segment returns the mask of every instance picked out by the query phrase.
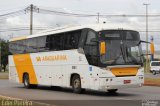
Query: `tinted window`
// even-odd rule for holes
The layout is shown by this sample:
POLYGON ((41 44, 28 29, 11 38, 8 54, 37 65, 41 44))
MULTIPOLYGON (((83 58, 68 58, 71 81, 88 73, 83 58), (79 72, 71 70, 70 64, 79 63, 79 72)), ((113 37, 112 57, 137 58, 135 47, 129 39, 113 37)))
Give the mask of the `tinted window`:
POLYGON ((89 31, 86 38, 86 42, 84 46, 84 51, 86 55, 87 59, 89 63, 89 64, 97 66, 98 64, 98 43, 90 41, 93 39, 97 39, 96 33, 92 31, 89 31))
POLYGON ((85 53, 91 55, 97 55, 98 51, 97 50, 97 45, 98 43, 90 41, 93 39, 97 39, 96 34, 95 32, 91 31, 89 31, 87 37, 86 42, 84 48, 85 46, 85 53))
POLYGON ((92 31, 89 31, 87 37, 86 44, 88 45, 92 45, 93 43, 93 45, 97 43, 95 42, 93 42, 90 40, 95 39, 96 39, 96 33, 92 31))
POLYGON ((37 40, 37 47, 39 52, 42 52, 49 51, 49 48, 45 45, 47 45, 47 36, 44 36, 36 38, 37 40))
POLYGON ((126 31, 125 34, 126 32, 124 40, 130 40, 135 41, 139 41, 140 37, 138 32, 134 31, 126 31))
POLYGON ((78 47, 78 43, 81 35, 81 31, 74 31, 72 32, 66 33, 66 36, 64 33, 51 35, 46 36, 42 36, 28 39, 26 40, 22 40, 18 41, 10 42, 9 47, 11 55, 12 54, 30 53, 42 52, 51 51, 66 50, 73 49, 77 49, 78 47))
POLYGON ((27 52, 25 51, 26 49, 25 40, 20 40, 22 41, 18 41, 10 42, 9 45, 9 52, 12 54, 16 54, 23 53, 27 52))
POLYGON ((77 49, 78 47, 79 40, 81 35, 81 31, 75 31, 71 32, 65 33, 65 38, 64 43, 65 41, 64 49, 66 50, 73 49, 77 49))
POLYGON ((99 32, 101 33, 101 37, 105 39, 106 38, 108 40, 121 40, 124 39, 122 40, 135 41, 139 41, 140 40, 140 36, 138 32, 134 31, 126 30, 108 30, 104 31, 99 32))
POLYGON ((54 35, 52 36, 51 34, 50 39, 49 46, 50 44, 50 50, 56 51, 59 50, 63 50, 63 44, 64 34, 56 34, 58 35, 54 35))
POLYGON ((28 53, 32 53, 37 52, 37 38, 30 38, 32 39, 27 39, 26 42, 26 47, 27 45, 26 52, 28 53))
POLYGON ((152 62, 152 66, 160 66, 160 62, 152 62))

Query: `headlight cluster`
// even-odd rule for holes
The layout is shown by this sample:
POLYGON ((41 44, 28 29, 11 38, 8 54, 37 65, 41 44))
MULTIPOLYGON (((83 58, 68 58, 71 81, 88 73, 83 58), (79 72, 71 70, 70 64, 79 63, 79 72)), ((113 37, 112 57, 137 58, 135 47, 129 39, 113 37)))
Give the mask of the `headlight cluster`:
POLYGON ((145 77, 141 76, 140 75, 139 79, 143 79, 145 77))
POLYGON ((113 79, 112 78, 108 78, 107 77, 106 82, 113 81, 113 79))

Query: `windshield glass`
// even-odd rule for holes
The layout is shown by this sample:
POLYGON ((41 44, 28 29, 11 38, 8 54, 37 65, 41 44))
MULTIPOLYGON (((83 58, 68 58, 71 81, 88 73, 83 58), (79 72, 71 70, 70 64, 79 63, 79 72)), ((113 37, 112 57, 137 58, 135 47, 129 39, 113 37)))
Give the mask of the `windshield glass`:
POLYGON ((141 45, 139 44, 140 40, 140 38, 139 33, 135 31, 119 30, 113 30, 109 31, 101 31, 100 34, 100 40, 106 42, 106 53, 105 55, 101 55, 101 62, 104 64, 114 65, 129 64, 137 65, 142 63, 142 59, 141 55, 142 55, 141 45))

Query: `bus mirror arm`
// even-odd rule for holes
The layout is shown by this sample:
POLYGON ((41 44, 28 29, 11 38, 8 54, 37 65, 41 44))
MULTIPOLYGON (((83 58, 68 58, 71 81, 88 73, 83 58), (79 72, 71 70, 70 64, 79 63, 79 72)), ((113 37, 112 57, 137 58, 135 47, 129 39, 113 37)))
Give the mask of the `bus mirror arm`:
POLYGON ((147 43, 151 44, 151 42, 147 42, 147 41, 140 40, 138 44, 138 45, 142 43, 147 43))
POLYGON ((151 54, 141 54, 144 55, 153 55, 151 54))

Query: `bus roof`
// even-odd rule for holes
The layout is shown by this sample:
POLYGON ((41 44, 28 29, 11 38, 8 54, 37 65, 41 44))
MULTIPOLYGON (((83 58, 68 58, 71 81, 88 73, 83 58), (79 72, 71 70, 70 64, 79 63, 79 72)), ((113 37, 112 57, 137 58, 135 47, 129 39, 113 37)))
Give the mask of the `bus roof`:
POLYGON ((121 30, 119 29, 128 30, 134 30, 134 29, 126 25, 122 24, 117 24, 119 25, 115 24, 111 24, 105 23, 107 24, 95 24, 79 25, 76 26, 74 25, 59 27, 52 29, 42 31, 33 35, 26 36, 16 37, 18 38, 13 38, 8 41, 12 42, 10 41, 16 41, 25 39, 37 37, 42 36, 48 35, 61 33, 66 32, 77 30, 84 29, 84 28, 88 28, 92 29, 96 31, 107 30, 121 30))

